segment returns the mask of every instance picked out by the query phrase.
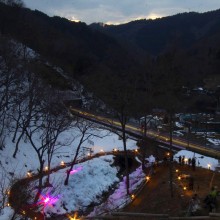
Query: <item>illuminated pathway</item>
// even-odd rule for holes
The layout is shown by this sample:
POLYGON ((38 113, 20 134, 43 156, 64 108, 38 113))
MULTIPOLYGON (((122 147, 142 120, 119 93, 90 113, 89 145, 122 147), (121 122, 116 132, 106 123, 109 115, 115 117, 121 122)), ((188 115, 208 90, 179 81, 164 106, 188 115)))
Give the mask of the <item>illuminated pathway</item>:
MULTIPOLYGON (((52 197, 48 195, 40 195, 40 197, 37 203, 28 205, 29 195, 25 194, 27 193, 24 189, 29 187, 30 182, 34 181, 39 179, 39 173, 34 174, 30 175, 27 172, 28 176, 15 182, 7 193, 8 195, 8 206, 10 205, 17 213, 18 214, 22 215, 25 219, 28 217, 33 220, 45 220, 43 213, 39 209, 35 208, 40 205, 44 208, 48 205, 53 205, 58 199, 58 197, 52 197)), ((53 168, 49 171, 45 171, 43 172, 43 176, 47 176, 48 172, 53 173, 58 171, 59 170, 65 169, 70 166, 71 162, 69 163, 64 163, 60 162, 62 163, 56 167, 53 168)), ((84 162, 92 159, 98 157, 103 156, 103 153, 98 153, 91 156, 90 156, 80 159, 76 161, 76 164, 84 162)), ((56 220, 62 220, 73 219, 75 218, 66 217, 70 215, 68 213, 66 214, 60 215, 56 217, 56 220)), ((82 167, 78 167, 77 169, 71 171, 72 174, 77 172, 81 170, 82 167)), ((112 155, 112 152, 105 152, 104 155, 112 155)), ((117 154, 122 153, 124 153, 119 151, 118 150, 117 154)))
MULTIPOLYGON (((173 137, 173 147, 179 149, 186 149, 209 156, 219 159, 220 159, 220 150, 216 150, 213 146, 206 147, 204 146, 190 141, 189 144, 186 139, 173 137)), ((78 109, 71 107, 70 108, 71 113, 100 124, 104 125, 108 127, 114 128, 118 130, 121 130, 121 126, 119 122, 116 120, 111 119, 106 117, 97 115, 78 109)), ((164 134, 160 134, 156 131, 150 130, 147 133, 147 138, 152 139, 160 144, 164 145, 169 146, 169 134, 163 133, 164 134)), ((126 127, 126 132, 131 136, 138 138, 142 138, 143 134, 140 128, 134 125, 127 124, 126 127)))

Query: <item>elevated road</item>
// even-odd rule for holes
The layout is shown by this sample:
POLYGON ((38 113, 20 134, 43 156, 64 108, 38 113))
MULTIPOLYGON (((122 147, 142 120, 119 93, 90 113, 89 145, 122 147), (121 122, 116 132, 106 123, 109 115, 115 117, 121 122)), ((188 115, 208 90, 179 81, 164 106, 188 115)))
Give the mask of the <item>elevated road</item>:
MULTIPOLYGON (((220 159, 220 149, 216 149, 216 145, 208 146, 209 147, 190 141, 189 141, 183 138, 178 138, 173 136, 173 138, 172 143, 173 141, 172 147, 178 149, 187 149, 192 151, 198 153, 218 159, 220 159)), ((121 130, 121 126, 119 121, 110 118, 85 111, 81 109, 70 107, 69 111, 73 114, 94 122, 103 125, 112 129, 121 130)), ((169 134, 167 133, 159 133, 156 131, 152 130, 148 130, 147 134, 147 138, 148 138, 155 141, 159 144, 168 146, 170 145, 169 140, 169 134)), ((126 127, 126 133, 130 136, 132 136, 138 139, 140 139, 143 137, 143 133, 141 129, 140 129, 138 125, 127 124, 126 127)))

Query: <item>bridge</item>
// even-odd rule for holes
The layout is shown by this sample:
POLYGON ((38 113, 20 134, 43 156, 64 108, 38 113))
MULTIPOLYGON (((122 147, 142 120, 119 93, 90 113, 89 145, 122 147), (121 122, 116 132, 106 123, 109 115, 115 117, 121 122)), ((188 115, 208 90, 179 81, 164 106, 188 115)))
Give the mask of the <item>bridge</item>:
MULTIPOLYGON (((182 149, 186 149, 191 151, 218 159, 220 159, 220 149, 218 150, 215 145, 207 146, 202 145, 198 143, 187 140, 183 138, 172 137, 172 148, 175 148, 180 150, 182 149)), ((121 131, 121 126, 120 122, 114 119, 103 116, 80 109, 79 109, 71 107, 69 109, 72 114, 94 122, 116 130, 121 131)), ((160 145, 170 146, 170 138, 169 134, 164 132, 162 133, 158 133, 158 131, 150 130, 148 128, 147 135, 146 139, 147 138, 156 142, 160 145)), ((138 125, 131 124, 127 124, 126 127, 126 132, 129 136, 134 137, 137 139, 139 139, 143 138, 143 133, 141 129, 140 129, 138 125)))

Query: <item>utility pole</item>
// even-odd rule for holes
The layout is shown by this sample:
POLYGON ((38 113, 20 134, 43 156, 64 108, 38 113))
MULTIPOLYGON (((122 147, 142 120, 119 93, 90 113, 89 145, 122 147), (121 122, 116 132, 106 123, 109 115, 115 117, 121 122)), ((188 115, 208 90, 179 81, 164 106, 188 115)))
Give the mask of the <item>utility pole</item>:
POLYGON ((170 156, 169 168, 170 176, 170 189, 171 197, 175 196, 173 194, 173 158, 172 143, 172 139, 173 133, 172 135, 173 129, 173 120, 172 109, 170 112, 170 146, 169 150, 170 156))
POLYGON ((206 116, 205 119, 206 117, 205 130, 205 147, 207 147, 207 119, 208 121, 207 117, 207 113, 206 112, 206 116))
POLYGON ((190 135, 190 131, 191 123, 189 122, 187 122, 188 131, 187 136, 187 147, 189 148, 190 135))

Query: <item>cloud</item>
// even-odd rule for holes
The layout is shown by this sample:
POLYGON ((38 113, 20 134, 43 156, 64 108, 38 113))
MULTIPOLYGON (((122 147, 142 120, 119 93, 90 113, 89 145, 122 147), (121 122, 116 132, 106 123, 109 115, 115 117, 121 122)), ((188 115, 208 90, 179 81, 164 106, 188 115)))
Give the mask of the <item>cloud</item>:
POLYGON ((26 6, 33 9, 37 9, 51 16, 56 15, 68 18, 69 19, 73 18, 76 20, 80 20, 87 23, 97 22, 101 22, 122 23, 137 19, 138 18, 150 18, 161 17, 175 14, 183 12, 195 11, 202 12, 216 9, 220 8, 220 0, 183 0, 185 1, 177 0, 112 0, 24 0, 26 6))

